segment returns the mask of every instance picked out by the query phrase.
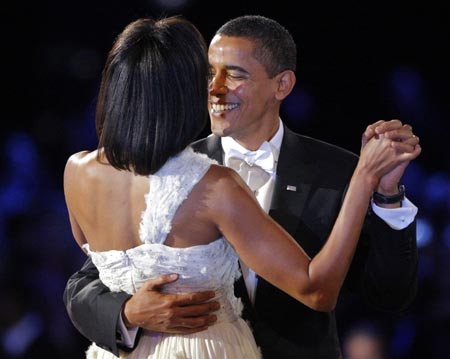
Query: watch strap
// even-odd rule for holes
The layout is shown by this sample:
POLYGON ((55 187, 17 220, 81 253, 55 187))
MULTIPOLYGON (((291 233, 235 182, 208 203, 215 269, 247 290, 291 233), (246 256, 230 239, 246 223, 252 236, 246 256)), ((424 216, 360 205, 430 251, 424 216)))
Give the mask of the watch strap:
POLYGON ((398 188, 399 192, 397 194, 389 196, 381 194, 378 192, 373 192, 372 196, 373 200, 376 204, 392 204, 400 202, 405 198, 405 186, 403 185, 399 185, 398 188))

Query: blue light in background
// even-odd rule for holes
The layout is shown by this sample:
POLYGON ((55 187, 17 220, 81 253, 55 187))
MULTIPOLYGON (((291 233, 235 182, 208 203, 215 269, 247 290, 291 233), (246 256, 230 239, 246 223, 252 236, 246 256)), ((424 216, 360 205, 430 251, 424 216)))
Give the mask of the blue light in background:
POLYGON ((417 218, 417 229, 416 227, 417 235, 417 245, 419 249, 428 246, 432 241, 433 236, 435 231, 432 225, 428 219, 424 218, 417 218))

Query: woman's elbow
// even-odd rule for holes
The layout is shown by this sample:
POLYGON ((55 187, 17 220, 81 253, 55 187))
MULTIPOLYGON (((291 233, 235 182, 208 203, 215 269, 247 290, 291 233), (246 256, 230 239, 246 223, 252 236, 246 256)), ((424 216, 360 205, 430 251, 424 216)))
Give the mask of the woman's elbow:
POLYGON ((337 303, 337 298, 338 297, 329 295, 329 294, 318 291, 319 292, 312 293, 309 297, 309 299, 307 303, 305 303, 308 307, 316 311, 323 312, 330 312, 334 310, 335 310, 337 303))

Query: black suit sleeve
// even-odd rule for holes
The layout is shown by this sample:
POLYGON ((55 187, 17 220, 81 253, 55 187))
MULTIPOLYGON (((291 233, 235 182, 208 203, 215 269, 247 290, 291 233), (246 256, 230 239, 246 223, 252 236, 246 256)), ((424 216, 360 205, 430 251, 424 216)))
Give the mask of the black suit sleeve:
POLYGON ((101 347, 117 355, 119 354, 119 348, 117 344, 117 327, 123 304, 131 295, 121 292, 112 292, 99 280, 99 272, 89 257, 80 270, 73 274, 68 281, 63 296, 64 303, 69 316, 73 324, 81 334, 101 347))
POLYGON ((392 312, 396 312, 404 310, 410 306, 416 296, 417 288, 418 253, 416 239, 416 220, 403 230, 395 230, 390 227, 380 218, 369 209, 368 217, 351 267, 345 284, 353 291, 357 291, 368 305, 377 310, 392 312))

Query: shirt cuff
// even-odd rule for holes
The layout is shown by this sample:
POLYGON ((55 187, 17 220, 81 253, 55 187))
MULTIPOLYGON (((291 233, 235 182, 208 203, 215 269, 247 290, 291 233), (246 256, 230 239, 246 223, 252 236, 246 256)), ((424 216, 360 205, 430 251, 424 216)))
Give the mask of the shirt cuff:
POLYGON ((375 202, 371 199, 371 206, 373 211, 376 215, 382 219, 393 229, 397 230, 401 230, 405 228, 411 224, 414 220, 418 212, 418 208, 410 201, 405 197, 402 201, 402 206, 398 208, 383 208, 375 204, 375 202))
POLYGON ((136 338, 138 330, 138 327, 128 328, 125 325, 121 316, 120 315, 118 326, 118 330, 117 343, 125 347, 129 348, 133 348, 136 338))

